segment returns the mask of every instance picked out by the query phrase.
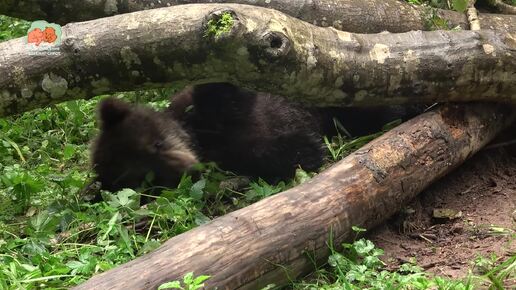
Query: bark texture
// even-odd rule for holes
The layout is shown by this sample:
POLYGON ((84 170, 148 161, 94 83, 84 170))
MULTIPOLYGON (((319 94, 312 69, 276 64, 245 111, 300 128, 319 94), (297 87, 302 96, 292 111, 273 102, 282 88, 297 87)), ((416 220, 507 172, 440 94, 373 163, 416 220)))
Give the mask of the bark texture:
POLYGON ((509 14, 516 15, 516 7, 505 3, 501 0, 485 0, 486 2, 501 13, 505 14, 509 14))
MULTIPOLYGON (((321 27, 332 26, 341 30, 359 33, 374 33, 383 31, 398 32, 406 32, 412 30, 427 30, 432 27, 432 17, 437 16, 447 21, 450 28, 459 26, 464 29, 468 29, 468 23, 464 14, 452 11, 415 6, 402 1, 392 0, 300 0, 278 1, 256 0, 116 0, 27 0, 23 1, 7 0, 0 3, 0 14, 8 15, 30 20, 44 19, 48 21, 64 24, 71 22, 83 21, 125 13, 183 4, 206 3, 226 3, 249 4, 274 9, 321 27)), ((511 26, 509 31, 516 31, 516 17, 500 17, 494 14, 481 14, 480 19, 484 26, 496 27, 511 26)))
POLYGON ((115 92, 164 86, 173 82, 194 82, 227 81, 259 91, 265 91, 321 106, 371 105, 445 101, 466 101, 483 100, 516 102, 516 42, 506 34, 489 31, 446 31, 367 34, 354 34, 330 28, 317 27, 274 10, 238 4, 207 4, 203 5, 183 5, 126 14, 64 26, 59 55, 34 56, 29 54, 25 37, 0 43, 0 116, 16 113, 47 104, 115 92), (213 26, 223 13, 231 13, 233 20, 232 26, 218 36, 207 33, 209 26, 213 26))
POLYGON ((460 164, 483 146, 515 118, 515 114, 507 106, 490 104, 470 104, 465 106, 453 105, 420 115, 390 131, 302 185, 263 200, 245 208, 216 219, 209 223, 173 238, 153 252, 107 272, 95 276, 74 289, 154 289, 162 283, 173 280, 180 280, 185 273, 192 271, 198 275, 205 274, 212 276, 206 283, 206 289, 259 289, 269 283, 281 285, 311 270, 313 265, 307 254, 319 261, 325 260, 329 253, 328 242, 333 236, 335 246, 353 237, 352 225, 370 228, 380 223, 397 211, 405 203, 430 184, 460 164))

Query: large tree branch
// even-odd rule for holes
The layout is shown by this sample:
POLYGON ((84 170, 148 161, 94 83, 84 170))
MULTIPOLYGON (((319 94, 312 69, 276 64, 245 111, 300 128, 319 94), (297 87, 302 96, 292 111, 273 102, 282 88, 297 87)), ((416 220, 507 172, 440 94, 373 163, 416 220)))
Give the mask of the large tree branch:
MULTIPOLYGON (((62 24, 93 19, 148 9, 193 3, 228 3, 249 4, 277 10, 289 15, 322 27, 331 26, 341 30, 352 31, 358 33, 374 33, 386 30, 392 32, 406 32, 412 30, 426 30, 431 26, 432 16, 434 14, 447 21, 450 27, 458 26, 464 29, 468 28, 467 20, 464 14, 451 11, 411 5, 403 1, 391 0, 315 0, 311 1, 301 0, 280 1, 250 0, 122 0, 115 1, 107 0, 94 1, 90 0, 36 0, 14 1, 10 0, 0 4, 0 14, 9 15, 31 20, 43 19, 62 24)), ((480 19, 484 26, 499 28, 509 25, 508 31, 516 31, 516 22, 515 17, 500 16, 492 14, 481 14, 480 19)))
POLYGON ((320 105, 374 105, 413 102, 490 100, 516 102, 516 43, 509 35, 488 31, 444 31, 426 32, 416 31, 398 34, 385 33, 366 35, 348 33, 329 28, 320 28, 273 10, 237 4, 207 4, 203 5, 186 5, 143 11, 64 26, 60 55, 33 56, 28 54, 26 40, 22 38, 0 43, 0 115, 16 113, 42 105, 118 91, 152 88, 174 82, 226 80, 254 89, 292 97, 302 101, 320 105), (228 32, 219 37, 207 34, 208 23, 221 17, 222 11, 230 13, 234 21, 228 32))
POLYGON ((483 1, 488 3, 487 4, 491 6, 497 10, 501 13, 505 14, 509 14, 516 15, 516 7, 505 3, 501 0, 487 0, 483 1))
POLYGON ((74 289, 154 289, 163 282, 180 279, 187 272, 210 275, 205 289, 259 289, 269 283, 281 285, 312 269, 313 263, 307 254, 320 262, 325 260, 329 253, 328 243, 331 236, 335 246, 353 237, 352 225, 370 228, 382 222, 427 186, 457 166, 477 151, 515 118, 514 112, 502 105, 483 104, 444 107, 434 112, 429 112, 399 126, 354 153, 306 183, 237 211, 173 238, 151 253, 105 273, 97 275, 74 289))

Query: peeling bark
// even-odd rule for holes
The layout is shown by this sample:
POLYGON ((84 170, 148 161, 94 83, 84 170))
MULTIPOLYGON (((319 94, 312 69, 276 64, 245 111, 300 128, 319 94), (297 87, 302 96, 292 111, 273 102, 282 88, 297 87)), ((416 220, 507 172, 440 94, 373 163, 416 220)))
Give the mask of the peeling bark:
MULTIPOLYGON (((11 0, 0 4, 0 14, 8 15, 30 20, 44 19, 48 21, 64 24, 71 22, 90 20, 103 17, 149 9, 172 6, 183 4, 204 3, 230 3, 254 5, 277 10, 289 15, 322 27, 332 26, 337 29, 359 33, 374 33, 383 31, 398 32, 406 32, 412 30, 428 30, 431 26, 430 19, 433 13, 443 19, 447 20, 450 28, 455 27, 468 28, 468 23, 464 14, 457 12, 411 5, 403 1, 389 0, 317 0, 309 1, 301 0, 279 1, 253 0, 131 0, 55 0, 51 1, 43 0, 33 0, 17 1, 11 0)), ((494 14, 481 14, 480 19, 484 26, 495 27, 501 27, 509 25, 508 31, 516 31, 516 17, 500 17, 494 14)))
POLYGON ((365 228, 374 227, 399 210, 401 206, 430 184, 460 164, 478 150, 516 118, 515 112, 502 105, 486 104, 469 104, 463 106, 453 105, 420 115, 390 131, 302 185, 263 200, 245 208, 216 219, 209 223, 173 238, 151 253, 107 272, 96 276, 74 289, 154 289, 162 283, 173 280, 180 280, 185 273, 193 271, 197 275, 211 275, 206 284, 206 289, 260 289, 270 283, 281 285, 311 270, 314 265, 306 254, 310 255, 320 262, 324 261, 329 253, 328 243, 331 236, 335 246, 354 237, 351 226, 356 225, 365 228))
POLYGON ((241 86, 282 95, 319 106, 373 105, 445 101, 467 101, 482 100, 516 102, 516 44, 514 40, 492 31, 447 31, 367 34, 353 34, 329 28, 320 28, 273 10, 237 4, 207 4, 203 5, 184 5, 125 14, 86 22, 69 24, 63 27, 63 38, 59 47, 60 55, 33 56, 28 54, 28 46, 24 37, 0 43, 0 115, 8 115, 51 103, 115 92, 164 86, 173 82, 188 82, 231 81, 241 86), (205 35, 209 19, 218 19, 224 11, 232 15, 234 22, 230 30, 219 37, 205 35))

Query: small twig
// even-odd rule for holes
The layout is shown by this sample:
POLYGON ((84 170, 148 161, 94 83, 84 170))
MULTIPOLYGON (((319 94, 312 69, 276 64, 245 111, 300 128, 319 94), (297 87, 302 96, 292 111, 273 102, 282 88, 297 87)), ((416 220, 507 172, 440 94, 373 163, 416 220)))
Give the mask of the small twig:
POLYGON ((423 240, 428 242, 429 243, 433 244, 434 242, 423 234, 419 234, 416 233, 408 235, 412 238, 419 238, 423 240))
POLYGON ((142 219, 142 220, 131 226, 131 225, 126 226, 126 228, 129 228, 134 227, 134 228, 136 231, 143 230, 148 223, 148 218, 146 217, 142 219))
POLYGON ((430 111, 431 110, 436 107, 436 106, 440 104, 441 103, 438 103, 436 102, 424 109, 424 112, 430 111))
POLYGON ((427 270, 434 267, 438 264, 440 264, 444 261, 433 261, 435 262, 431 262, 423 265, 420 267, 424 269, 427 270))
POLYGON ((58 234, 53 238, 49 241, 52 245, 56 245, 68 239, 73 235, 79 234, 79 233, 91 230, 91 229, 95 228, 95 223, 92 222, 88 223, 81 224, 77 227, 70 230, 65 231, 58 234))

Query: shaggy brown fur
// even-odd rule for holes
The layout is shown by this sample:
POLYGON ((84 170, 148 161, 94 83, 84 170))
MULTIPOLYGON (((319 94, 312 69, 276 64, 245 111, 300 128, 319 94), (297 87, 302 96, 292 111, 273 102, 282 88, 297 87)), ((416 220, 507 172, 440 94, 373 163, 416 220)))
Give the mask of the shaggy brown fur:
POLYGON ((110 98, 101 102, 99 106, 99 112, 101 124, 101 130, 92 147, 92 162, 102 189, 114 191, 124 188, 139 188, 148 177, 152 184, 169 187, 175 187, 185 171, 189 170, 192 165, 198 162, 198 158, 191 148, 190 137, 176 121, 168 114, 140 106, 131 105, 119 100, 110 98))

